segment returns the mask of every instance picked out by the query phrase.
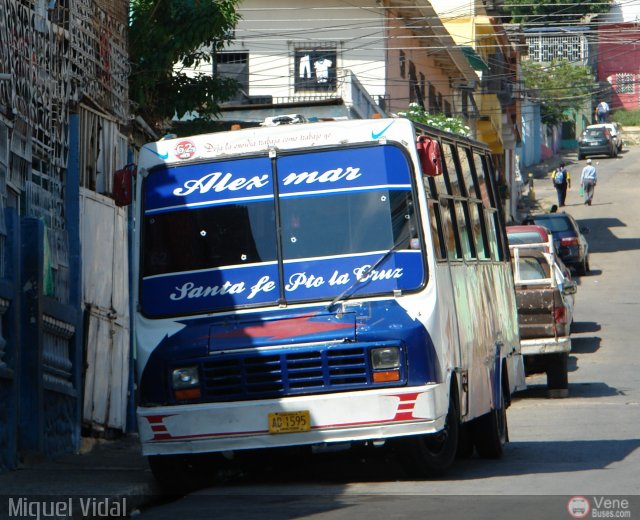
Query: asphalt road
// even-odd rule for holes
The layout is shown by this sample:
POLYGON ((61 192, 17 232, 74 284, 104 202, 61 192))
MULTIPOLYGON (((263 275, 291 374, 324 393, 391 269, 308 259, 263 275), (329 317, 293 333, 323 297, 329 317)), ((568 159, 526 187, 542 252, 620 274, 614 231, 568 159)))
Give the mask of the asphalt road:
MULTIPOLYGON (((574 315, 573 350, 570 357, 570 397, 563 399, 545 398, 545 376, 528 377, 528 390, 517 395, 508 414, 510 439, 503 460, 460 459, 444 479, 411 481, 390 449, 332 454, 308 459, 280 454, 258 462, 242 473, 231 473, 227 481, 141 513, 141 518, 152 520, 183 518, 246 519, 412 519, 416 518, 535 519, 600 517, 640 518, 640 270, 640 146, 625 150, 617 159, 593 158, 599 174, 593 205, 586 207, 578 197, 578 181, 584 161, 578 164, 574 153, 565 157, 573 182, 565 209, 589 230, 591 274, 577 278, 579 284, 574 315)), ((537 180, 536 195, 546 206, 555 201, 551 182, 537 180)))

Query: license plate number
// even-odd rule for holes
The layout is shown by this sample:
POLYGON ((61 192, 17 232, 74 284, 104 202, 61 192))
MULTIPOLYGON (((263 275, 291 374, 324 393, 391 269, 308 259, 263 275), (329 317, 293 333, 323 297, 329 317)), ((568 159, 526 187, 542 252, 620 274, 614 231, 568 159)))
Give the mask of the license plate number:
POLYGON ((269 428, 269 433, 284 433, 303 432, 310 431, 311 427, 310 420, 310 415, 309 411, 300 411, 296 412, 280 412, 268 414, 269 428))

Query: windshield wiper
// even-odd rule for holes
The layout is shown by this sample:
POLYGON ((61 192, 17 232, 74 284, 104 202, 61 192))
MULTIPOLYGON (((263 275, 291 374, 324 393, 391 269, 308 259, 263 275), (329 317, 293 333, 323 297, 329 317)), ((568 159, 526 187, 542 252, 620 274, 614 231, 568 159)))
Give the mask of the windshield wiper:
POLYGON ((327 306, 327 310, 330 312, 334 305, 344 299, 347 299, 352 295, 346 296, 356 287, 374 270, 380 265, 395 251, 399 249, 406 239, 403 239, 395 244, 388 250, 383 253, 374 263, 362 271, 358 277, 343 291, 334 298, 327 306))

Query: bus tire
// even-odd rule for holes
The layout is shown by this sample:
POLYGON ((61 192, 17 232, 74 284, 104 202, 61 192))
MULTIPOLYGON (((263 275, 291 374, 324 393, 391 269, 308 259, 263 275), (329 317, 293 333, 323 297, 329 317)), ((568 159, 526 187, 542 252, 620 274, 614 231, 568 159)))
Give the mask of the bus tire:
POLYGON ((563 353, 547 354, 547 366, 546 370, 547 376, 547 385, 549 397, 558 398, 568 397, 569 392, 568 387, 568 353, 563 353))
POLYGON ((215 475, 214 465, 206 462, 211 461, 211 456, 203 453, 201 456, 195 455, 156 455, 148 457, 148 463, 152 473, 162 492, 167 495, 184 495, 190 492, 206 486, 212 482, 215 475))
POLYGON ((502 392, 502 402, 499 408, 495 408, 488 413, 475 419, 472 424, 474 442, 477 453, 481 458, 492 459, 502 458, 503 450, 508 438, 508 430, 506 410, 507 398, 503 387, 502 392))
POLYGON ((473 438, 473 434, 470 422, 461 423, 459 429, 459 438, 457 452, 457 457, 463 459, 470 458, 473 456, 475 448, 473 438))
POLYGON ((456 457, 459 439, 460 426, 456 404, 452 395, 443 430, 435 434, 415 436, 403 440, 406 467, 413 476, 420 477, 441 477, 453 463, 456 457))

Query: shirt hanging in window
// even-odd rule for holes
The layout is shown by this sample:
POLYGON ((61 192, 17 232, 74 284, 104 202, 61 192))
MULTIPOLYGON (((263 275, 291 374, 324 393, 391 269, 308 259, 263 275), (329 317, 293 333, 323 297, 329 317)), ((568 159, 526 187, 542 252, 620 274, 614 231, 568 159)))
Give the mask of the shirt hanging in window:
POLYGON ((337 52, 333 49, 300 49, 295 51, 294 60, 294 86, 296 92, 307 91, 336 91, 336 66, 337 52))

